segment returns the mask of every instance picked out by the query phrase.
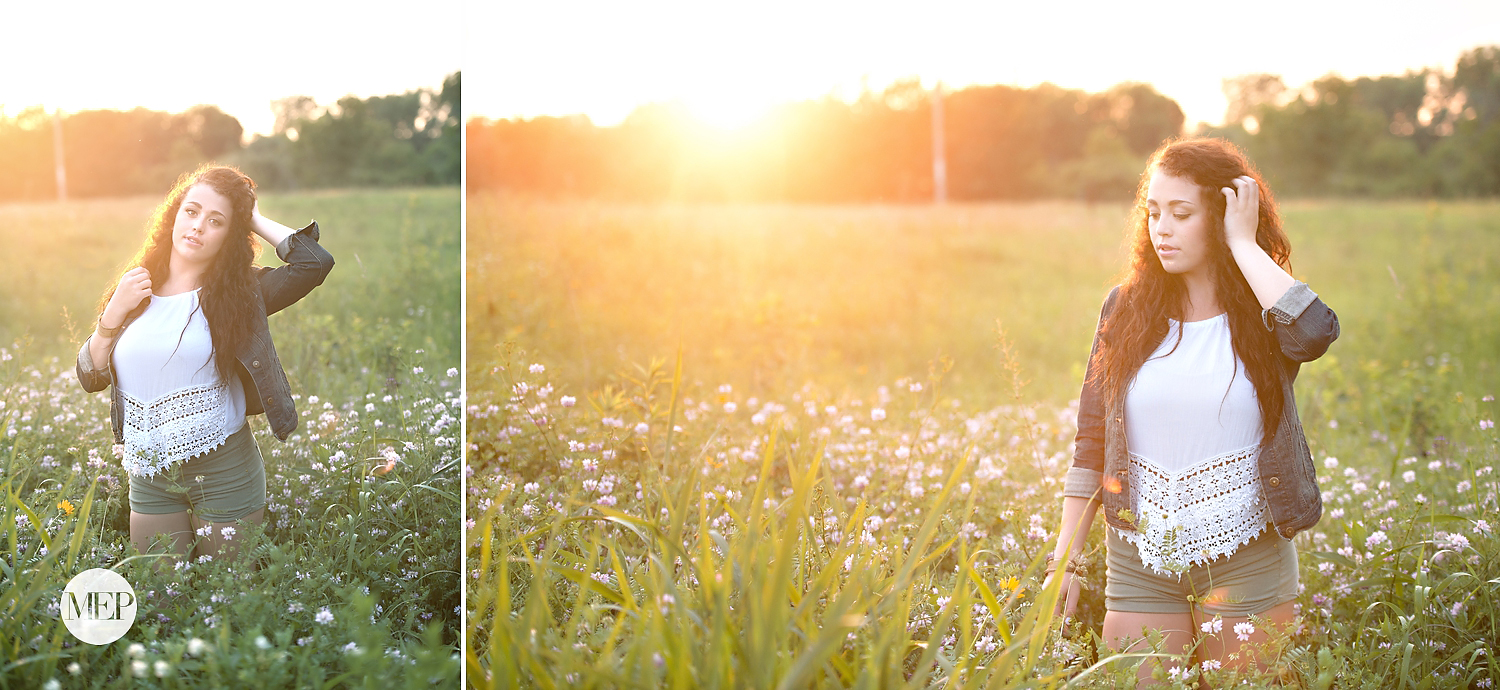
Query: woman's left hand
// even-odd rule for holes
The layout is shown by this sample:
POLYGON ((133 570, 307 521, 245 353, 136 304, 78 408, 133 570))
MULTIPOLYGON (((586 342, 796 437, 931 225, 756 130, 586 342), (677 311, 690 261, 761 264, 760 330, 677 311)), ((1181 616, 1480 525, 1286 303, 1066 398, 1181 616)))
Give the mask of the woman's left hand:
POLYGON ((1226 187, 1220 189, 1226 198, 1226 207, 1224 220, 1225 240, 1231 247, 1240 242, 1256 243, 1259 213, 1259 191, 1255 180, 1249 176, 1239 176, 1232 181, 1234 188, 1226 187))

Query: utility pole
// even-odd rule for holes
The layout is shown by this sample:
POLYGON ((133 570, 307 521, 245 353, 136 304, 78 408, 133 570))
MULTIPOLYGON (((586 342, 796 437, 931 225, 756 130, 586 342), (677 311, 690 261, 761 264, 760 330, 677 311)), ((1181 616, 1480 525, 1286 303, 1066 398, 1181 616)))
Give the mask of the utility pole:
POLYGON ((60 108, 54 110, 52 118, 55 168, 55 175, 57 191, 59 201, 66 202, 67 198, 66 175, 62 126, 63 122, 60 108))
POLYGON ((932 93, 932 147, 933 155, 932 159, 934 192, 934 203, 943 204, 947 202, 947 174, 945 152, 943 95, 943 86, 939 80, 932 93))

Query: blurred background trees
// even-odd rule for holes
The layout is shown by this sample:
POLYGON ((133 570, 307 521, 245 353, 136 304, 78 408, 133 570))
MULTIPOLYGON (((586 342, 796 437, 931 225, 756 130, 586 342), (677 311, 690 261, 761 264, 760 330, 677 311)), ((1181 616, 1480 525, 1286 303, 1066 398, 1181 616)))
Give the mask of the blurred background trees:
MULTIPOLYGON (((1465 51, 1451 71, 1425 69, 1404 74, 1347 79, 1333 74, 1294 89, 1276 75, 1249 74, 1222 83, 1228 102, 1224 125, 1186 133, 1181 107, 1146 83, 1124 83, 1098 94, 1043 84, 1033 88, 973 86, 946 94, 944 118, 949 199, 961 200, 1063 198, 1096 201, 1131 199, 1148 155, 1164 140, 1184 134, 1220 136, 1240 144, 1264 171, 1280 196, 1453 197, 1500 195, 1500 45, 1465 51)), ((680 105, 642 106, 617 127, 596 127, 584 116, 499 120, 473 119, 467 123, 469 191, 492 189, 551 197, 651 201, 924 202, 932 199, 931 106, 927 91, 913 79, 847 103, 832 98, 786 104, 746 129, 725 133, 698 123, 680 105)))
MULTIPOLYGON (((146 193, 160 194, 179 176, 208 161, 237 165, 266 189, 459 184, 462 170, 460 72, 447 76, 440 89, 425 88, 398 94, 361 99, 350 96, 323 107, 304 95, 285 98, 271 104, 276 116, 274 133, 245 142, 243 128, 237 119, 212 105, 198 105, 182 113, 167 113, 138 108, 129 111, 93 110, 65 114, 61 120, 69 197, 98 197, 146 193)), ((13 116, 0 116, 0 201, 56 199, 52 114, 31 107, 13 116)))

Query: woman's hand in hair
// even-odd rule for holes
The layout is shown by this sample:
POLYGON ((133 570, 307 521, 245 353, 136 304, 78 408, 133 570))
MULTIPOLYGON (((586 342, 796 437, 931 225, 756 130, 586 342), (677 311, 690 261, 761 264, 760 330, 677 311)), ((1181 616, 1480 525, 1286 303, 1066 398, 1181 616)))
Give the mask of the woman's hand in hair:
POLYGON ((150 297, 152 288, 151 280, 149 271, 143 267, 134 267, 123 274, 100 319, 100 325, 106 328, 117 328, 122 325, 129 314, 144 300, 150 297))
POLYGON ((252 209, 252 231, 274 247, 279 246, 281 242, 294 233, 294 229, 267 218, 260 213, 257 200, 252 209))
POLYGON ((1259 218, 1259 190, 1254 178, 1247 176, 1239 176, 1232 181, 1233 187, 1225 187, 1220 189, 1226 198, 1224 225, 1226 243, 1232 248, 1238 243, 1256 244, 1256 236, 1259 218))

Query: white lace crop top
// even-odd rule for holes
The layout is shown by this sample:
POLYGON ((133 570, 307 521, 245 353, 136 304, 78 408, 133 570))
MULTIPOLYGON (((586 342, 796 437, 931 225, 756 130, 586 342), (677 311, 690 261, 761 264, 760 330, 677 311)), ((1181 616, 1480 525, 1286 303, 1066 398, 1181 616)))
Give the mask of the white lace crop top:
POLYGON ((1165 340, 1141 367, 1126 395, 1125 412, 1132 511, 1138 519, 1138 531, 1117 530, 1120 535, 1136 546, 1145 565, 1160 573, 1178 575, 1187 568, 1230 554, 1262 532, 1267 523, 1267 503, 1258 479, 1257 458, 1262 425, 1255 389, 1233 351, 1227 314, 1201 321, 1182 323, 1172 320, 1165 340))
POLYGON ((152 295, 145 311, 121 334, 113 352, 113 371, 123 405, 125 454, 122 463, 127 471, 138 476, 152 476, 174 464, 218 447, 245 423, 245 394, 239 377, 231 374, 226 382, 218 375, 212 362, 213 348, 208 324, 198 300, 198 290, 165 297, 152 295))

